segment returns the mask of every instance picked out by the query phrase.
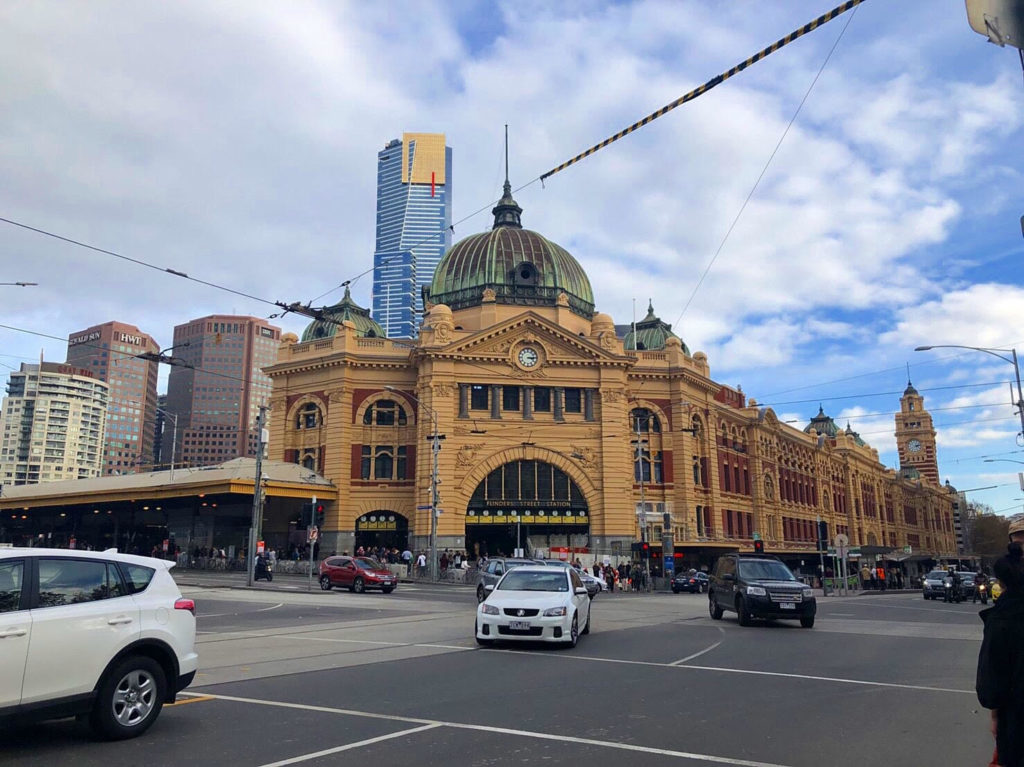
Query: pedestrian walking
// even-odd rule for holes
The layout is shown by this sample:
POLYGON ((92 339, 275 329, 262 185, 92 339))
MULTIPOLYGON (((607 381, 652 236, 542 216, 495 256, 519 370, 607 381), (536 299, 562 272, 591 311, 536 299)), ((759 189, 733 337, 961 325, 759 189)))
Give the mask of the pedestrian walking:
POLYGON ((1004 590, 993 607, 981 611, 980 616, 984 623, 984 634, 979 656, 976 683, 976 691, 980 705, 991 710, 991 730, 995 738, 997 756, 992 762, 1007 767, 1024 767, 1024 551, 1020 543, 1014 542, 1008 546, 1008 554, 995 563, 993 570, 1004 590))

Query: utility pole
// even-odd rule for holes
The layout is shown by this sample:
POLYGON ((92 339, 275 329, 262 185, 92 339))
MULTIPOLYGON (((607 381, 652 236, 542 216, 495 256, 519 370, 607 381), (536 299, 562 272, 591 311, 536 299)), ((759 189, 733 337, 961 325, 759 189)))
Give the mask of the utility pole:
POLYGON ((438 433, 438 426, 436 414, 431 408, 433 428, 433 432, 430 438, 432 443, 431 503, 430 562, 431 580, 436 581, 438 577, 437 546, 437 519, 440 512, 438 508, 440 501, 438 488, 439 482, 439 463, 440 441, 441 437, 438 433))
POLYGON ((260 405, 257 423, 258 438, 255 471, 251 525, 247 558, 247 585, 251 587, 254 583, 255 552, 262 521, 262 459, 265 446, 265 435, 266 431, 264 427, 266 417, 267 405, 260 405))
MULTIPOLYGON (((634 417, 636 434, 635 442, 636 446, 636 469, 638 473, 640 494, 640 512, 639 516, 641 533, 641 543, 647 543, 646 527, 647 523, 644 478, 643 445, 646 441, 641 439, 640 416, 634 417)), ((644 566, 646 590, 651 591, 650 554, 643 560, 644 566)))

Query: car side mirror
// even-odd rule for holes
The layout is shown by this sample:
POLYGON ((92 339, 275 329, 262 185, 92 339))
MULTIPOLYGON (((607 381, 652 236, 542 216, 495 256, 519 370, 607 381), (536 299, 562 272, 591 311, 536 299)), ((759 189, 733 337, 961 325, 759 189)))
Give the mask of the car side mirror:
POLYGON ((726 581, 735 581, 735 575, 730 573, 722 576, 723 580, 726 581))
POLYGON ((487 592, 491 592, 494 590, 495 586, 494 584, 489 584, 484 586, 484 590, 487 592))
POLYGON ((587 595, 588 593, 587 589, 584 587, 576 587, 574 591, 575 595, 587 595))

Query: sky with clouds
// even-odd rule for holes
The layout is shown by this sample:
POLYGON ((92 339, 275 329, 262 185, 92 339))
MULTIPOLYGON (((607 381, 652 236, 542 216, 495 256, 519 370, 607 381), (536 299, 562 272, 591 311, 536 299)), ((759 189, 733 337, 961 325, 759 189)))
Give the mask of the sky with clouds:
MULTIPOLYGON (((696 99, 569 169, 517 193, 525 224, 569 249, 589 273, 599 309, 626 323, 649 299, 692 349, 708 353, 713 376, 804 425, 820 404, 844 426, 847 420, 894 467, 893 417, 909 371, 938 427, 940 475, 962 488, 999 485, 971 496, 1006 512, 1022 508, 1015 466, 983 459, 1024 460, 1007 383, 1013 367, 987 354, 946 349, 915 353, 918 344, 1024 347, 1021 216, 1024 212, 1024 81, 1016 51, 993 46, 969 28, 962 0, 868 1, 696 99)), ((501 196, 503 124, 509 123, 511 180, 516 188, 832 8, 833 2, 643 0, 636 2, 241 2, 113 3, 7 2, 0 15, 0 215, 273 301, 309 301, 372 266, 376 153, 404 131, 445 132, 453 149, 454 218, 457 222, 501 196)), ((0 223, 1 281, 38 281, 38 288, 1 287, 0 323, 63 338, 83 327, 114 319, 132 323, 168 346, 174 325, 215 311, 268 316, 273 306, 209 288, 0 223)), ((0 370, 40 356, 63 361, 64 342, 0 328, 0 370)), ((455 239, 489 228, 485 212, 458 223, 455 239)), ((368 305, 371 279, 353 285, 354 298, 368 305)), ((280 326, 300 333, 305 322, 286 317, 280 326)))

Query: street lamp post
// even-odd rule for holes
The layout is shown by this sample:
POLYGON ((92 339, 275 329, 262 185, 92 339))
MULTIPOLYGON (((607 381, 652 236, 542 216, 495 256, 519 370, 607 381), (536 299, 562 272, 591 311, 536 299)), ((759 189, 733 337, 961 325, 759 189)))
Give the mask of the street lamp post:
MULTIPOLYGON (((430 511, 431 516, 430 535, 430 579, 436 581, 438 576, 437 549, 437 527, 438 507, 440 500, 438 488, 440 483, 439 476, 439 462, 440 442, 445 436, 438 434, 438 418, 436 410, 426 405, 417 396, 404 392, 400 392, 403 396, 407 396, 414 400, 422 407, 430 412, 432 424, 432 434, 427 437, 431 441, 432 459, 432 469, 430 479, 430 494, 431 498, 430 511)), ((397 388, 390 386, 385 386, 386 391, 398 392, 397 388)))
MULTIPOLYGON (((1007 349, 978 347, 959 345, 928 345, 915 347, 915 351, 925 351, 937 348, 958 348, 984 352, 1010 363, 1014 366, 1017 389, 1017 400, 1014 404, 1017 408, 1021 423, 1021 430, 1019 444, 1024 445, 1024 393, 1022 389, 1019 366, 1015 348, 1007 349), (1010 357, 1004 356, 1005 353, 1010 353, 1010 357)), ((1012 383, 1011 385, 1011 396, 1012 394, 1012 383)))
POLYGON ((169 417, 173 419, 173 425, 170 468, 170 481, 173 482, 174 477, 176 450, 176 437, 177 431, 178 415, 167 411, 157 406, 156 411, 163 413, 165 417, 169 417))

